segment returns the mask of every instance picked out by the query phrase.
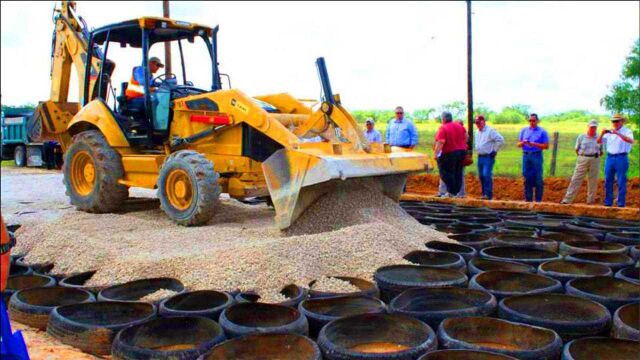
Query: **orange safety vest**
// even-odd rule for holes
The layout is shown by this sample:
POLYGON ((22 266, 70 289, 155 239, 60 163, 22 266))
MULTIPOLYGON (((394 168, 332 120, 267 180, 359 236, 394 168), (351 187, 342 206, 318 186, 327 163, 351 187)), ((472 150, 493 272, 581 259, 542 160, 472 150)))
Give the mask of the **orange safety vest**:
POLYGON ((125 95, 127 99, 131 99, 138 98, 144 96, 144 89, 143 85, 138 82, 135 78, 134 74, 137 67, 132 68, 132 74, 126 90, 125 95))

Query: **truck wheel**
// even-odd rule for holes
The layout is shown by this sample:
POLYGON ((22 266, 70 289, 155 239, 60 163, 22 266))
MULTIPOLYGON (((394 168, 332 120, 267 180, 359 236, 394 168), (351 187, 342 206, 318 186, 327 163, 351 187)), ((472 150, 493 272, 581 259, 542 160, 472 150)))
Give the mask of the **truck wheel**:
POLYGON ((63 182, 66 188, 66 193, 70 198, 70 202, 79 210, 96 213, 105 213, 117 210, 128 196, 128 188, 118 183, 119 179, 123 177, 124 172, 120 155, 110 146, 102 134, 96 130, 88 130, 74 136, 71 145, 65 155, 63 170, 64 177, 63 182))
POLYGON ((188 226, 193 226, 205 224, 209 221, 216 211, 221 190, 218 184, 219 175, 214 170, 213 164, 198 152, 189 150, 181 150, 170 155, 165 161, 160 171, 158 182, 158 198, 160 199, 161 207, 170 218, 179 225, 188 226))
POLYGON ((26 165, 26 153, 25 146, 21 145, 19 145, 14 148, 14 157, 15 165, 18 167, 25 167, 26 165))

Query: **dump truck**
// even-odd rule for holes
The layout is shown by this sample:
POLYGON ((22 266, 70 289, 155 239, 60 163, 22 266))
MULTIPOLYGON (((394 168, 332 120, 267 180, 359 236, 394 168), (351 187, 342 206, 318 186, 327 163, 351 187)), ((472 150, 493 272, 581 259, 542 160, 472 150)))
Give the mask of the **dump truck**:
POLYGON ((54 141, 43 141, 37 142, 30 138, 27 133, 27 121, 34 114, 30 112, 6 113, 3 111, 0 117, 0 131, 1 135, 0 146, 0 151, 2 160, 14 160, 15 166, 20 167, 45 167, 48 169, 56 169, 61 167, 62 163, 62 150, 59 144, 54 141))
POLYGON ((116 211, 127 198, 129 187, 156 189, 162 210, 177 223, 185 226, 205 224, 217 210, 219 194, 226 193, 233 198, 268 197, 275 208, 275 222, 280 229, 287 229, 315 200, 334 189, 338 183, 363 178, 370 178, 378 191, 398 202, 408 174, 427 171, 428 160, 425 154, 377 143, 368 143, 363 131, 342 104, 340 96, 332 91, 324 59, 319 57, 316 64, 322 90, 322 98, 315 106, 286 93, 281 93, 251 97, 236 88, 223 88, 219 69, 217 35, 219 28, 159 17, 143 17, 89 30, 83 19, 76 14, 74 2, 64 1, 56 11, 53 43, 50 99, 39 104, 28 128, 34 137, 59 141, 64 151, 64 184, 71 203, 79 210, 99 213, 116 211), (133 52, 144 76, 140 83, 122 83, 118 92, 113 80, 116 64, 109 56, 124 51, 133 52), (178 51, 181 74, 165 73, 153 78, 149 64, 152 53, 164 48, 165 43, 178 51), (71 67, 77 71, 80 102, 68 102, 71 67), (204 51, 201 59, 193 59, 182 51, 187 46, 200 46, 204 51), (144 95, 135 105, 128 97, 126 88, 132 84, 144 95), (210 74, 208 86, 194 86, 194 79, 201 73, 210 74), (192 66, 195 60, 207 63, 206 67, 192 66))

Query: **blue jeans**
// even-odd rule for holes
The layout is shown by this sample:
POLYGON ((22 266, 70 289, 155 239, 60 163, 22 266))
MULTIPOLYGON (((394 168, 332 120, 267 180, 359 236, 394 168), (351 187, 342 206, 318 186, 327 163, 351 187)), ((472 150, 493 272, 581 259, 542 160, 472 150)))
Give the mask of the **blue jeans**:
POLYGON ((628 154, 618 155, 612 155, 608 154, 605 163, 605 198, 604 202, 605 206, 612 206, 614 194, 614 181, 617 177, 618 189, 617 207, 624 207, 625 205, 627 185, 627 172, 629 167, 628 154))
POLYGON ((533 193, 535 187, 535 198, 536 202, 542 202, 544 184, 543 179, 543 155, 541 150, 536 152, 527 152, 523 153, 523 159, 522 174, 524 178, 524 186, 525 200, 530 203, 533 199, 533 193))
POLYGON ((482 195, 486 196, 488 199, 492 199, 493 191, 493 187, 492 174, 495 161, 495 157, 492 157, 488 155, 479 155, 477 164, 478 170, 478 175, 481 183, 482 191, 482 195))

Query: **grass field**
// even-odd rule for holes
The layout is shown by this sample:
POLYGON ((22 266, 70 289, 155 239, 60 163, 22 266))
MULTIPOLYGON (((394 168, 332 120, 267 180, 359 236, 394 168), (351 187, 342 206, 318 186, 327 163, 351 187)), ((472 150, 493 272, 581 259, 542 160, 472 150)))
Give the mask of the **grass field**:
MULTIPOLYGON (((576 157, 574 149, 576 137, 587 130, 584 123, 561 122, 557 123, 540 124, 549 133, 550 141, 550 148, 544 152, 544 175, 550 177, 551 149, 553 133, 557 131, 559 135, 555 177, 571 177, 575 166, 576 157)), ((524 124, 497 124, 492 126, 505 137, 505 147, 497 154, 494 170, 494 175, 499 176, 517 177, 521 176, 522 150, 516 146, 520 129, 527 125, 524 124)), ((427 152, 431 157, 435 134, 440 125, 434 121, 416 124, 419 132, 419 143, 417 150, 421 152, 427 152)), ((636 138, 629 158, 630 162, 628 177, 640 177, 640 147, 636 138)), ((478 174, 475 164, 477 160, 474 153, 474 164, 467 168, 468 173, 478 174)), ((384 136, 387 124, 377 123, 376 127, 384 136)), ((604 161, 601 161, 601 177, 604 177, 604 161)), ((603 128, 601 124, 599 131, 603 128)))

